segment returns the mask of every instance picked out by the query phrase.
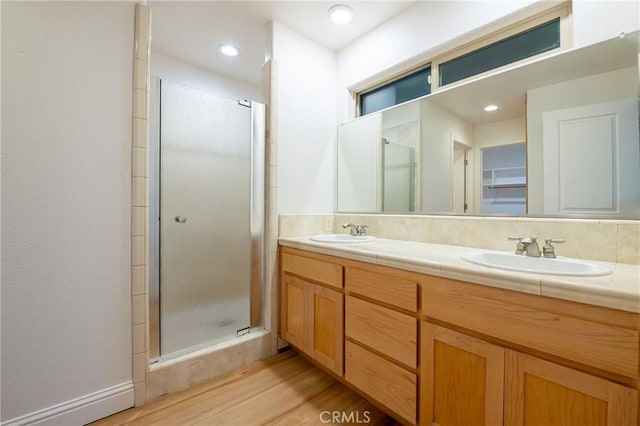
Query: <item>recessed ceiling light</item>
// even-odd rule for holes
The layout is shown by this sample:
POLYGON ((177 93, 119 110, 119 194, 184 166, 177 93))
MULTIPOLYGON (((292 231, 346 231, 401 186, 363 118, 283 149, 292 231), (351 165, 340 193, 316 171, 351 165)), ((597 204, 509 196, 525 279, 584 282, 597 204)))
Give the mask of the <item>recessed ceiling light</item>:
POLYGON ((489 105, 485 107, 484 110, 488 112, 496 111, 499 108, 495 105, 489 105))
POLYGON ((230 56, 237 56, 240 54, 240 50, 236 47, 232 45, 228 44, 222 44, 218 46, 218 50, 225 55, 230 56))
POLYGON ((338 4, 331 7, 328 11, 329 16, 334 23, 339 24, 347 24, 352 20, 354 15, 353 10, 349 5, 338 4))

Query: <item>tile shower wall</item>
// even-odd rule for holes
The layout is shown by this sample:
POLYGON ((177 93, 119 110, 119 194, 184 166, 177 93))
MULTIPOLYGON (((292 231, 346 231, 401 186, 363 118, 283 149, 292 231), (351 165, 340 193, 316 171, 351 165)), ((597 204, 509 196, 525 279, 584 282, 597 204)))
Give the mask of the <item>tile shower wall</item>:
POLYGON ((133 86, 133 120, 132 143, 132 248, 131 256, 132 276, 133 371, 135 407, 146 403, 146 374, 148 363, 148 327, 147 323, 148 301, 148 262, 147 258, 148 225, 147 221, 148 197, 147 149, 148 131, 149 64, 150 18, 149 8, 140 4, 135 4, 135 15, 133 86))
POLYGON ((278 235, 278 203, 277 172, 278 168, 277 159, 278 153, 277 112, 278 94, 277 96, 278 74, 277 60, 270 59, 262 66, 263 94, 263 100, 267 106, 266 111, 266 148, 265 153, 266 157, 265 206, 266 235, 265 248, 266 255, 265 276, 265 291, 263 307, 264 313, 265 328, 271 331, 271 339, 270 353, 274 355, 277 351, 277 343, 278 311, 277 307, 278 299, 277 287, 278 281, 277 277, 278 267, 277 241, 278 235))
MULTIPOLYGON (((514 250, 515 242, 507 240, 507 236, 537 235, 541 241, 545 238, 563 238, 567 243, 557 246, 556 250, 559 255, 570 257, 622 263, 640 264, 640 220, 605 220, 589 219, 480 217, 412 215, 336 214, 334 232, 343 232, 340 225, 347 222, 368 225, 369 234, 383 238, 398 239, 500 250, 514 250)), ((293 217, 288 217, 283 220, 288 223, 296 223, 297 219, 293 217)), ((302 232, 296 235, 306 235, 302 232)))

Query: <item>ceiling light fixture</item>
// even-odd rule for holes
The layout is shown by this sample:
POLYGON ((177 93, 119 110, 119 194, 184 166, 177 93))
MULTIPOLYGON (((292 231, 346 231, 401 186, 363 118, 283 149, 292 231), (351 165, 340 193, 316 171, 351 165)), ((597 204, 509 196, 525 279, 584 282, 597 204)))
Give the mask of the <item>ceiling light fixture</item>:
POLYGON ((236 47, 230 44, 222 44, 218 46, 218 50, 222 53, 227 56, 237 56, 240 54, 240 50, 236 47))
POLYGON ((499 108, 495 105, 489 105, 485 107, 484 106, 484 111, 490 112, 495 111, 499 108))
POLYGON ((352 20, 354 16, 353 9, 347 5, 340 4, 332 6, 328 11, 328 14, 332 21, 337 24, 347 24, 352 20))

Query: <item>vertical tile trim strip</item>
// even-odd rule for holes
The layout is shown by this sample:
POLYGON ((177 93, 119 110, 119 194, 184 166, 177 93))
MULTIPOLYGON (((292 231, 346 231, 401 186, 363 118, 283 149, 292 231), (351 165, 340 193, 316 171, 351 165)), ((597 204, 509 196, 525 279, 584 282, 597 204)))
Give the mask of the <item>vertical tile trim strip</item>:
POLYGON ((148 306, 148 228, 146 220, 140 220, 147 217, 148 205, 148 180, 147 168, 149 81, 150 9, 144 5, 137 3, 135 9, 133 65, 132 85, 133 89, 132 128, 132 174, 132 194, 131 207, 132 233, 131 237, 132 303, 132 372, 134 380, 134 403, 136 407, 144 405, 146 401, 146 378, 149 362, 148 331, 148 320, 147 316, 148 306))

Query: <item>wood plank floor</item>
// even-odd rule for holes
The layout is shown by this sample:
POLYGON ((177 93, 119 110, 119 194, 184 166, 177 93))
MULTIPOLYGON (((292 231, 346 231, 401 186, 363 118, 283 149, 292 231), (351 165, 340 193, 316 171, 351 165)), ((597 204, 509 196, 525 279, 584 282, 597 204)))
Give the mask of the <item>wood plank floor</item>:
POLYGON ((183 391, 166 396, 141 407, 129 409, 91 424, 95 426, 136 425, 165 425, 172 426, 195 425, 235 425, 242 426, 265 425, 319 425, 342 424, 397 425, 396 421, 328 375, 312 365, 291 349, 277 355, 218 378, 201 383, 183 391))

